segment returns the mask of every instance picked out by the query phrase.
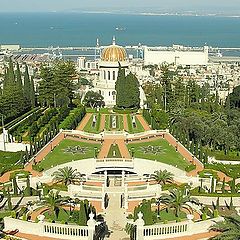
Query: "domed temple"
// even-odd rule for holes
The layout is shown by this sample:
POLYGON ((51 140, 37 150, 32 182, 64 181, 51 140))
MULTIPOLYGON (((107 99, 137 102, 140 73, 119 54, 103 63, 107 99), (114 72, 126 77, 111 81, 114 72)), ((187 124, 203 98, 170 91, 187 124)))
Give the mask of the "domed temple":
POLYGON ((95 82, 94 90, 100 93, 104 98, 105 106, 108 107, 113 107, 116 103, 116 97, 115 84, 117 79, 119 67, 120 64, 122 66, 121 67, 126 69, 126 74, 128 74, 129 70, 129 63, 127 53, 125 49, 123 47, 116 45, 115 41, 114 37, 113 40, 112 45, 111 45, 102 50, 101 58, 98 64, 99 70, 100 71, 99 80, 95 82))

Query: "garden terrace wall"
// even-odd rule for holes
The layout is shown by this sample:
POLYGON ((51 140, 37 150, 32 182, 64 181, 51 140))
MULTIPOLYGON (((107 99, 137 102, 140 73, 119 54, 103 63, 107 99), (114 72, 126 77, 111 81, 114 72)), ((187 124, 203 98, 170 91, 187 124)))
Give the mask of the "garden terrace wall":
POLYGON ((69 225, 54 223, 41 222, 37 223, 30 222, 12 218, 8 217, 4 217, 4 230, 7 231, 11 231, 17 229, 22 233, 28 234, 32 234, 37 235, 43 237, 48 237, 66 239, 73 240, 77 239, 86 240, 93 240, 92 235, 89 231, 95 231, 87 226, 69 225))

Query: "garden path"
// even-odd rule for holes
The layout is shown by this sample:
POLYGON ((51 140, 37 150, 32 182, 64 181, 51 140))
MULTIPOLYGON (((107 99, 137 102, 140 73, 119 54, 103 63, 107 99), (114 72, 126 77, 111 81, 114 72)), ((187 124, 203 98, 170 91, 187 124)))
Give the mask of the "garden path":
POLYGON ((105 128, 106 114, 101 114, 100 126, 99 130, 100 132, 104 130, 105 128))
POLYGON ((128 127, 127 114, 123 114, 123 122, 124 130, 127 131, 128 131, 128 127))
POLYGON ((149 125, 145 120, 142 115, 138 115, 136 116, 139 121, 143 127, 145 131, 147 131, 151 130, 151 129, 149 125))
MULTIPOLYGON (((27 240, 37 240, 41 239, 48 240, 59 240, 59 238, 51 238, 44 236, 45 237, 40 237, 36 235, 31 234, 27 234, 21 233, 20 232, 14 235, 14 236, 27 240)), ((62 240, 64 240, 63 238, 62 240)))
POLYGON ((112 233, 110 235, 109 240, 130 240, 129 236, 128 236, 124 230, 127 220, 125 215, 125 211, 124 209, 120 207, 120 202, 121 196, 120 198, 121 193, 108 193, 109 199, 109 204, 106 210, 105 211, 105 219, 109 229, 112 233))
POLYGON ((101 159, 106 158, 109 152, 110 148, 112 144, 117 144, 119 148, 122 158, 130 158, 130 155, 128 150, 124 141, 124 139, 105 139, 103 143, 102 147, 99 153, 98 158, 101 159))
POLYGON ((195 234, 188 236, 178 237, 172 238, 168 238, 168 240, 203 240, 207 239, 206 240, 214 236, 218 235, 218 233, 214 232, 204 232, 206 233, 195 234))
POLYGON ((84 117, 76 129, 77 130, 83 131, 83 130, 87 123, 90 119, 92 115, 92 113, 86 113, 85 117, 84 117))

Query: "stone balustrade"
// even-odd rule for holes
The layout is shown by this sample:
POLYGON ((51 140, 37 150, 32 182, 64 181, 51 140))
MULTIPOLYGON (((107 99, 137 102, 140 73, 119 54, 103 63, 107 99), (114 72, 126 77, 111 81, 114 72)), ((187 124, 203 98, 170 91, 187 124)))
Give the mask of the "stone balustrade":
POLYGON ((64 239, 75 240, 79 239, 84 240, 93 240, 93 237, 96 223, 91 214, 90 213, 91 217, 88 221, 88 226, 69 225, 56 223, 41 222, 35 223, 7 217, 4 218, 4 230, 6 231, 10 231, 18 229, 20 233, 39 235, 37 236, 46 237, 59 238, 64 239))
POLYGON ((193 215, 188 215, 188 220, 186 220, 182 222, 177 222, 164 224, 162 223, 147 226, 146 227, 143 219, 143 215, 140 211, 138 214, 138 219, 134 222, 129 222, 129 224, 132 224, 136 226, 136 240, 147 240, 164 239, 176 237, 187 236, 194 234, 202 233, 204 232, 208 232, 210 227, 216 223, 225 220, 221 217, 216 218, 203 221, 197 222, 196 223, 192 221, 193 215))

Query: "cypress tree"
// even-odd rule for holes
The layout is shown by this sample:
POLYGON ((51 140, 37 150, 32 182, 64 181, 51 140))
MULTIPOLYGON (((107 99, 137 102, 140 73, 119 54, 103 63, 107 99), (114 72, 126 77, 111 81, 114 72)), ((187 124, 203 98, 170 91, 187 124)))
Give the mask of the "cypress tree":
POLYGON ((23 86, 24 91, 24 95, 26 100, 27 105, 30 106, 31 104, 31 84, 28 70, 28 66, 25 64, 24 80, 24 88, 23 86))
POLYGON ((17 67, 16 72, 16 83, 19 87, 19 88, 23 90, 23 86, 21 74, 20 68, 18 63, 17 61, 16 69, 17 67))
POLYGON ((12 209, 12 204, 11 199, 10 190, 8 189, 7 201, 8 205, 8 210, 11 211, 12 209))
POLYGON ((87 222, 86 212, 85 211, 84 203, 82 200, 80 203, 79 218, 79 225, 82 226, 86 226, 87 222))
POLYGON ((25 196, 31 196, 32 194, 30 184, 30 180, 28 175, 26 183, 25 196))
POLYGON ((224 192, 225 194, 225 178, 224 176, 221 189, 223 194, 224 192))
POLYGON ((35 106, 35 94, 34 83, 33 78, 31 78, 30 83, 30 97, 31 107, 34 108, 35 106))
POLYGON ((16 178, 15 176, 12 180, 13 182, 13 187, 14 195, 17 195, 18 193, 18 188, 16 178))

